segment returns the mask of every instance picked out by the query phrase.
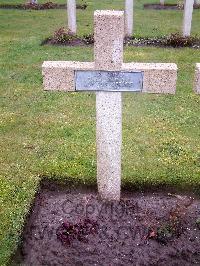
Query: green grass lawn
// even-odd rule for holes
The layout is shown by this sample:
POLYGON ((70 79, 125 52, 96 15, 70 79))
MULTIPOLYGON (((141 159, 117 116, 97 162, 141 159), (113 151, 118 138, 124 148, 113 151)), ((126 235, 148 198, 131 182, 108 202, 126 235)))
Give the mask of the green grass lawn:
MULTIPOLYGON (((41 41, 50 35, 58 28, 66 25, 67 18, 65 10, 30 11, 10 10, 0 10, 0 93, 1 97, 0 130, 1 134, 0 199, 0 265, 6 265, 12 252, 16 247, 23 224, 24 218, 28 211, 42 177, 46 177, 64 182, 68 180, 78 181, 85 184, 96 184, 95 123, 95 95, 91 93, 52 93, 43 91, 41 69, 42 61, 47 60, 66 60, 93 61, 93 49, 89 47, 62 47, 40 46, 41 41)), ((168 49, 148 47, 141 48, 127 47, 124 53, 124 61, 151 62, 170 62, 177 63, 179 69, 178 73, 177 92, 175 96, 165 95, 125 94, 123 101, 123 185, 134 186, 155 185, 170 185, 180 189, 190 187, 200 187, 200 97, 192 92, 195 62, 200 62, 200 51, 193 49, 168 49)), ((156 2, 152 0, 137 0, 135 7, 135 34, 139 36, 160 36, 181 30, 182 18, 182 11, 165 11, 143 10, 143 3, 156 2)), ((93 24, 93 9, 108 8, 111 4, 114 9, 123 8, 123 1, 86 1, 89 5, 86 11, 77 10, 78 30, 80 35, 92 32, 93 24)), ((192 34, 200 36, 200 10, 195 10, 193 17, 192 34)), ((11 1, 1 0, 0 3, 22 3, 25 1, 11 1)), ((59 3, 65 3, 65 0, 60 0, 59 3)))

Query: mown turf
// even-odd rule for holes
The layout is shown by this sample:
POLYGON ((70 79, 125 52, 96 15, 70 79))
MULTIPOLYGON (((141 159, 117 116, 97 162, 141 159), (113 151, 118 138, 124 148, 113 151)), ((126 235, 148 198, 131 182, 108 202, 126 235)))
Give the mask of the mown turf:
MULTIPOLYGON (((62 181, 69 180, 75 180, 87 184, 94 184, 96 180, 95 127, 95 95, 91 93, 55 93, 43 92, 41 70, 41 65, 44 60, 68 60, 93 61, 93 48, 83 47, 62 47, 40 46, 41 41, 52 34, 58 28, 66 25, 66 10, 29 11, 15 10, 0 10, 0 24, 1 28, 0 45, 0 62, 1 124, 0 215, 0 265, 6 265, 18 241, 25 215, 29 209, 40 180, 44 176, 62 181)), ((200 183, 200 96, 194 94, 192 90, 194 77, 194 69, 195 63, 200 61, 200 51, 193 49, 168 49, 148 47, 144 48, 129 47, 125 49, 124 61, 153 62, 172 62, 177 63, 179 69, 178 73, 177 92, 176 96, 136 94, 124 94, 123 104, 123 185, 169 185, 182 188, 192 185, 198 187, 200 183)), ((155 2, 151 0, 138 0, 135 9, 135 35, 140 36, 160 36, 181 30, 182 18, 182 11, 165 11, 143 10, 143 3, 155 2)), ((87 10, 77 10, 78 26, 78 33, 81 35, 92 32, 93 24, 93 10, 103 8, 123 8, 123 1, 110 1, 86 1, 89 5, 87 10)), ((199 36, 200 18, 200 11, 195 9, 193 18, 192 33, 199 36)), ((0 3, 23 3, 16 0, 10 1, 2 0, 0 3)))

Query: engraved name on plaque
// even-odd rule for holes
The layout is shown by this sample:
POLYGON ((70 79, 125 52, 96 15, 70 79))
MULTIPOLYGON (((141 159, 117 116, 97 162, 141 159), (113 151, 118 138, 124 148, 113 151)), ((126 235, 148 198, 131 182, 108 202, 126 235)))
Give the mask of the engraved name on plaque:
POLYGON ((75 70, 75 90, 78 91, 110 91, 115 92, 113 91, 122 92, 141 92, 143 87, 143 72, 136 72, 114 71, 81 71, 77 70, 76 72, 75 70))

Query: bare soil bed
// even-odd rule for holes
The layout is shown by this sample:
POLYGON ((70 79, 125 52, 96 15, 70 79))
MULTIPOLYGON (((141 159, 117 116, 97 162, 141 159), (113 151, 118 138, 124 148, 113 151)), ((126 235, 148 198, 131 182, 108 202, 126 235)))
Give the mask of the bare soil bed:
POLYGON ((200 265, 200 199, 196 196, 192 195, 163 192, 123 192, 120 203, 112 202, 106 202, 99 199, 95 189, 78 189, 66 187, 47 182, 44 182, 39 192, 36 197, 30 213, 25 224, 20 245, 17 252, 13 255, 11 265, 50 265, 54 266, 57 265, 106 265, 160 265, 200 265))
MULTIPOLYGON (((0 9, 11 9, 28 10, 39 10, 56 9, 67 9, 67 5, 65 4, 59 4, 51 2, 47 2, 43 4, 34 4, 30 3, 22 4, 0 4, 0 9)), ((87 8, 87 4, 84 4, 80 5, 76 5, 77 9, 85 9, 87 8)))
MULTIPOLYGON (((184 5, 170 4, 166 4, 162 5, 157 3, 153 4, 144 4, 144 9, 148 9, 161 10, 182 10, 184 9, 184 5)), ((200 9, 200 5, 196 5, 195 3, 194 8, 195 9, 200 9)))
MULTIPOLYGON (((124 45, 131 46, 148 46, 174 48, 178 48, 187 47, 199 49, 200 47, 200 38, 196 36, 184 37, 179 33, 175 33, 168 36, 154 37, 134 37, 136 36, 125 38, 124 41, 124 45)), ((68 29, 64 28, 59 28, 58 30, 54 32, 53 36, 47 38, 43 41, 42 41, 41 45, 51 45, 78 46, 85 46, 89 45, 90 46, 94 44, 94 35, 90 34, 82 36, 73 35, 68 29)))

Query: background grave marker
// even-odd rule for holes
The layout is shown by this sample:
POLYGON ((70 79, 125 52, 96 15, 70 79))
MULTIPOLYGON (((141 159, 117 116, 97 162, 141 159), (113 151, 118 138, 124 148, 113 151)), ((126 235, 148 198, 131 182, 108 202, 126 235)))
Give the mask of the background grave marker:
POLYGON ((133 12, 134 6, 134 0, 125 0, 125 32, 126 36, 131 36, 133 33, 133 14, 134 10, 133 12))
POLYGON ((191 31, 192 17, 193 10, 194 0, 185 0, 184 3, 184 10, 183 27, 183 36, 188 37, 186 36, 190 36, 191 31))
MULTIPOLYGON (((117 76, 124 72, 130 72, 136 75, 139 71, 142 78, 142 87, 140 79, 139 85, 135 86, 137 91, 156 93, 169 93, 174 94, 176 89, 177 69, 176 64, 127 63, 123 63, 124 16, 124 12, 120 11, 95 11, 94 19, 95 39, 94 54, 95 62, 70 62, 65 61, 43 62, 43 68, 44 86, 46 90, 54 90, 75 91, 77 86, 81 85, 77 81, 77 76, 81 73, 78 71, 89 71, 89 73, 100 71, 108 72, 108 76, 113 76, 111 72, 115 72, 117 76)), ((122 135, 122 101, 120 87, 117 83, 119 81, 114 74, 114 79, 111 79, 111 82, 115 82, 116 88, 114 87, 116 91, 100 91, 93 85, 94 90, 96 90, 96 132, 97 154, 97 174, 98 190, 102 198, 109 200, 119 200, 121 187, 121 157, 122 135)), ((97 83, 101 83, 103 78, 101 74, 97 83)), ((130 83, 129 79, 124 81, 130 83)), ((84 82, 88 82, 87 78, 84 82)))
POLYGON ((77 30, 76 19, 76 0, 67 0, 67 6, 68 22, 68 29, 69 29, 71 33, 76 34, 77 30))

